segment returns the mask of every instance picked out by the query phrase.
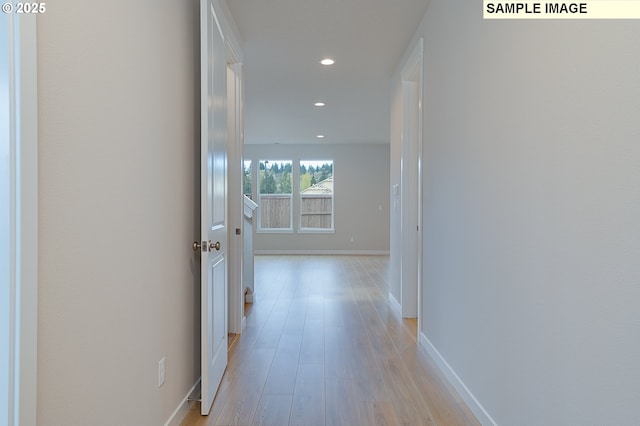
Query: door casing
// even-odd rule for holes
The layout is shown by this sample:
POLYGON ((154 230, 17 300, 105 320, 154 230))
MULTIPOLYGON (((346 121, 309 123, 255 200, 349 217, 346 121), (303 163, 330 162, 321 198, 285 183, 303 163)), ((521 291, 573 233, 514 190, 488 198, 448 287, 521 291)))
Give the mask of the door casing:
POLYGON ((35 426, 37 407, 37 339, 38 315, 38 163, 37 64, 36 15, 6 14, 7 25, 2 28, 7 30, 8 77, 9 97, 1 100, 9 103, 9 187, 10 235, 8 235, 11 255, 9 262, 9 342, 0 342, 1 347, 9 353, 9 413, 5 423, 11 426, 35 426))
POLYGON ((422 279, 422 199, 422 142, 423 126, 422 122, 423 86, 423 41, 421 37, 416 44, 409 58, 401 71, 402 106, 401 169, 401 229, 402 241, 400 261, 401 265, 401 311, 404 318, 418 318, 418 333, 421 333, 422 279))
POLYGON ((243 68, 238 55, 233 48, 227 43, 227 97, 228 155, 229 189, 228 193, 229 219, 229 261, 229 333, 241 334, 245 323, 243 292, 244 288, 243 263, 244 242, 243 213, 244 206, 242 190, 243 176, 243 68))

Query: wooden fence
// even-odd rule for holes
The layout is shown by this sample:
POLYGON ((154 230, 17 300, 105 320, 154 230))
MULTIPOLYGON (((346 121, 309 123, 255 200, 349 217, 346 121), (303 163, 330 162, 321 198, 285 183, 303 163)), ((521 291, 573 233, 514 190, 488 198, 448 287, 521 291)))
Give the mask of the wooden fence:
POLYGON ((291 228, 291 195, 268 194, 270 195, 260 195, 260 206, 261 228, 268 229, 279 228, 283 228, 287 229, 291 228))
MULTIPOLYGON (((301 227, 309 229, 332 229, 333 225, 332 220, 332 208, 333 198, 331 195, 305 194, 301 194, 301 227)), ((260 208, 261 228, 266 229, 291 229, 291 195, 271 194, 260 195, 260 208)))
POLYGON ((331 195, 311 195, 301 194, 301 228, 324 229, 332 229, 332 205, 333 199, 331 195))

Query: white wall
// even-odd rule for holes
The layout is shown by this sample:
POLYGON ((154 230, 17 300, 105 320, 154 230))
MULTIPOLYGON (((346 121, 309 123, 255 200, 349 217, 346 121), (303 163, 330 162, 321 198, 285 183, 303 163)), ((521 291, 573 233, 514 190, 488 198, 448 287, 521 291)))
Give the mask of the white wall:
MULTIPOLYGON (((262 160, 294 160, 333 159, 335 180, 334 197, 335 233, 255 233, 254 250, 258 252, 270 251, 301 252, 318 252, 389 253, 389 144, 358 145, 354 144, 294 145, 281 144, 265 145, 257 145, 245 145, 245 160, 252 160, 253 165, 262 160)), ((294 225, 298 222, 294 215, 294 225)))
MULTIPOLYGON (((483 21, 481 8, 475 2, 432 0, 417 36, 425 38, 424 185, 424 280, 423 329, 427 337, 497 424, 539 425, 600 424, 632 425, 640 423, 640 367, 640 261, 640 143, 640 54, 640 21, 483 21)), ((399 78, 396 72, 394 91, 398 97, 399 78)), ((392 121, 392 133, 398 131, 398 120, 392 121)))
POLYGON ((38 425, 164 425, 199 376, 199 265, 195 265, 190 246, 197 233, 195 185, 198 181, 199 95, 198 1, 114 1, 90 4, 77 0, 65 0, 52 3, 38 19, 39 152, 40 224, 38 379, 38 425), (166 384, 157 388, 158 360, 166 356, 166 384))

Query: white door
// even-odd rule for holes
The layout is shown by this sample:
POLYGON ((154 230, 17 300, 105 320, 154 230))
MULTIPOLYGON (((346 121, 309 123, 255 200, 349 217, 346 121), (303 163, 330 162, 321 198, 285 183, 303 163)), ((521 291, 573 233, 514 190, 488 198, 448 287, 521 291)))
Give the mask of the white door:
POLYGON ((201 239, 199 248, 201 252, 201 376, 202 393, 201 413, 206 416, 210 410, 218 387, 227 364, 227 250, 226 203, 227 198, 226 107, 226 74, 227 70, 224 38, 212 4, 212 0, 200 0, 201 22, 201 239))

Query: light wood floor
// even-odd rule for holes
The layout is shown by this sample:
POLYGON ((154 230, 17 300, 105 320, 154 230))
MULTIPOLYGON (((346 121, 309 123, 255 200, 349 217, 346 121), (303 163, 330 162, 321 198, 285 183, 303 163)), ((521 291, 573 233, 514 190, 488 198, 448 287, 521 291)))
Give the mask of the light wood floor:
POLYGON ((430 358, 416 343, 416 320, 403 320, 390 310, 388 303, 388 256, 255 256, 255 302, 247 311, 247 325, 242 335, 231 345, 228 366, 209 416, 199 416, 200 407, 196 404, 183 422, 182 426, 219 425, 240 426, 263 425, 327 425, 332 426, 385 425, 475 425, 479 423, 452 388, 446 383, 430 358))

